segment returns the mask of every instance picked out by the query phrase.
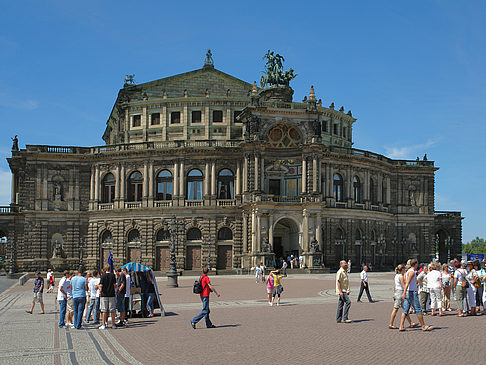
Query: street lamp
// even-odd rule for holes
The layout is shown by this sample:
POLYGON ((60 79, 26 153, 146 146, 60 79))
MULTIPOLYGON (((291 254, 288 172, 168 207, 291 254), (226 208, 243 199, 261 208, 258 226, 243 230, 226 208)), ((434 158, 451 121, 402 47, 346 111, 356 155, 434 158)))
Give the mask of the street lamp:
POLYGON ((397 265, 397 259, 398 254, 397 241, 396 237, 393 237, 392 240, 391 240, 394 252, 394 267, 398 266, 397 265))
POLYGON ((183 221, 177 221, 175 216, 172 216, 170 227, 166 221, 164 223, 164 229, 169 231, 171 240, 171 244, 170 261, 169 271, 167 274, 168 279, 167 286, 170 287, 178 287, 178 275, 176 265, 175 246, 178 233, 182 233, 185 231, 184 227, 185 225, 183 221))
POLYGON ((79 251, 79 267, 78 271, 82 272, 84 271, 83 256, 83 252, 86 246, 85 240, 82 238, 80 238, 79 251))

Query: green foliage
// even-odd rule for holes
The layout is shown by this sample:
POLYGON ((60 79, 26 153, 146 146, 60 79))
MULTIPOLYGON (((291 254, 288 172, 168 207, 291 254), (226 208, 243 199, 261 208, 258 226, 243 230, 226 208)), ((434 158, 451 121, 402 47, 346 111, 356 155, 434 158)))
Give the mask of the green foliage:
POLYGON ((477 237, 470 242, 465 243, 467 244, 463 244, 463 252, 473 254, 479 253, 480 254, 486 254, 486 242, 484 238, 481 238, 477 237))

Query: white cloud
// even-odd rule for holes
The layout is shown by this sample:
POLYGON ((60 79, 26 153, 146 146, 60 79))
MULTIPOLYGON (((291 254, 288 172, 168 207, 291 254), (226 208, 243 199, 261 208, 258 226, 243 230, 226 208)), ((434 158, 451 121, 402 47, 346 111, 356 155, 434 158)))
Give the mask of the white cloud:
POLYGON ((10 171, 2 169, 0 169, 0 205, 10 205, 11 183, 11 175, 10 171))
POLYGON ((422 154, 427 152, 427 149, 433 146, 439 142, 431 139, 424 143, 406 146, 385 146, 386 153, 387 157, 394 159, 415 159, 418 155, 422 158, 422 154))

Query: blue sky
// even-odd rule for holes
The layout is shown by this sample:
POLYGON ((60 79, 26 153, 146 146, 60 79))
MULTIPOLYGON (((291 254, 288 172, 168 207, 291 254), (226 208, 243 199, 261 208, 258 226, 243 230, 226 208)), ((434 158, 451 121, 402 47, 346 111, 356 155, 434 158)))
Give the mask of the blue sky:
POLYGON ((486 96, 486 3, 482 1, 422 1, 405 2, 381 1, 260 2, 252 1, 236 2, 87 1, 81 2, 51 1, 0 2, 0 123, 3 132, 0 141, 0 205, 10 203, 10 174, 5 159, 10 153, 11 137, 18 133, 21 149, 27 144, 75 145, 101 145, 106 121, 125 74, 134 73, 136 81, 144 82, 200 68, 207 48, 212 48, 216 68, 249 82, 259 80, 264 66, 262 56, 270 48, 285 56, 285 67, 293 67, 299 76, 292 82, 296 100, 301 100, 312 84, 326 106, 332 102, 351 110, 358 119, 353 130, 355 147, 381 153, 394 158, 413 159, 426 153, 440 168, 436 176, 436 210, 459 210, 463 212, 463 240, 468 241, 476 236, 486 237, 482 208, 486 206, 485 187, 486 128, 483 113, 486 96))

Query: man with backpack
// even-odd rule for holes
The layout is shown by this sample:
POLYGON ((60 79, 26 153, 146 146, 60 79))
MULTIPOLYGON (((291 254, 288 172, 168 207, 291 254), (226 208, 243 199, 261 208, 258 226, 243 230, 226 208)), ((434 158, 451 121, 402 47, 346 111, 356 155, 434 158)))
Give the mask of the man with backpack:
POLYGON ((206 266, 203 270, 203 275, 199 279, 199 281, 194 283, 194 292, 201 295, 200 296, 203 306, 202 311, 196 316, 191 320, 191 325, 193 329, 196 329, 196 325, 204 316, 206 325, 207 328, 215 328, 216 326, 212 324, 212 323, 209 317, 210 312, 209 303, 209 297, 211 292, 214 292, 220 298, 220 295, 212 285, 208 276, 207 275, 209 270, 206 266))

